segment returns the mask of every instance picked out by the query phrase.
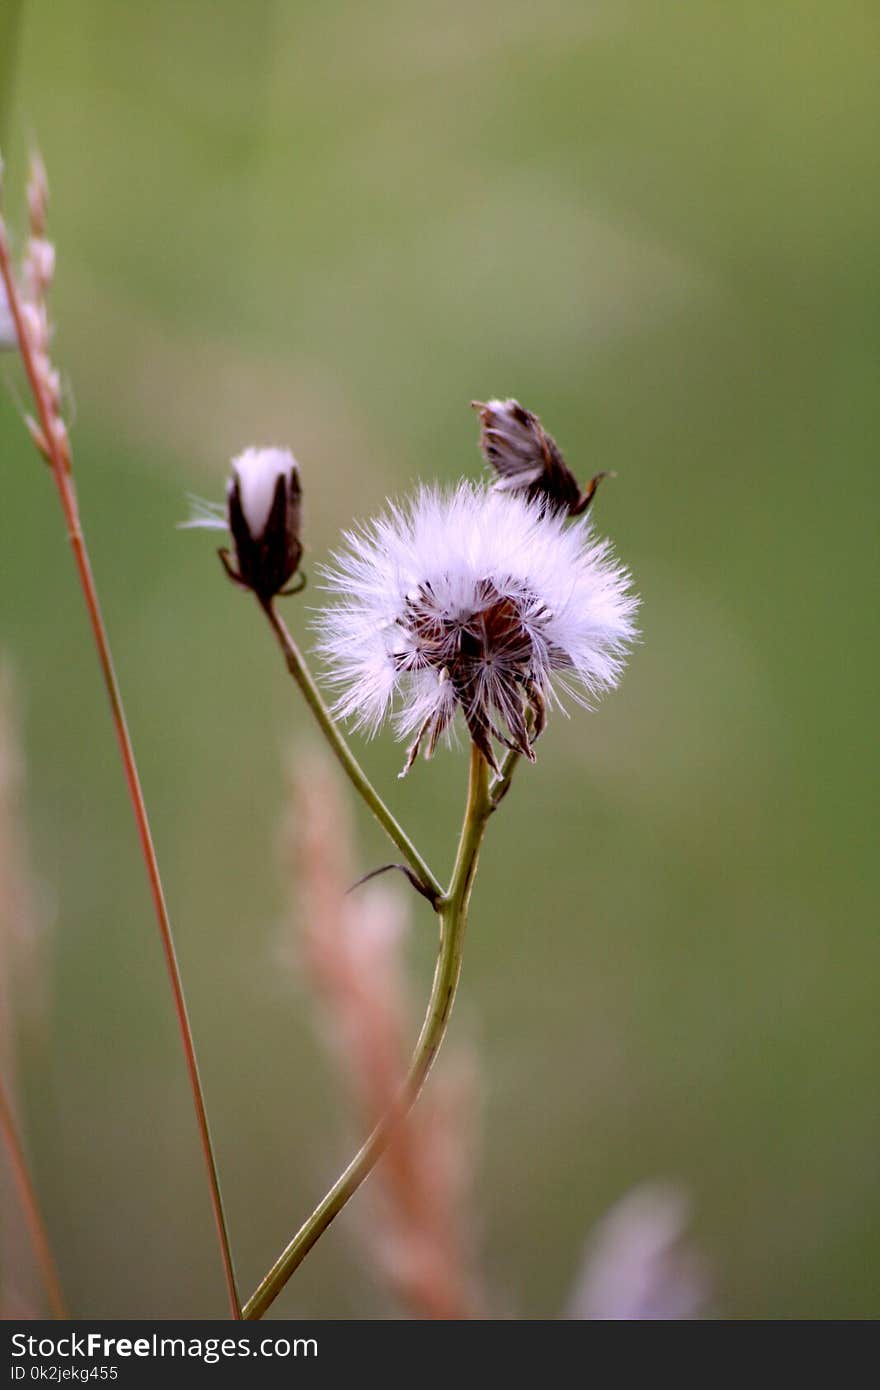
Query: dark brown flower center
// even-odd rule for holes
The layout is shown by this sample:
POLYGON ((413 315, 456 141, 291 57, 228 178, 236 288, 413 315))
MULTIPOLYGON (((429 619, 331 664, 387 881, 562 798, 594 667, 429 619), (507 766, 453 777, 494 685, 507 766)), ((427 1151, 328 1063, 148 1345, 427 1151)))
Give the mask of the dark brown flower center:
MULTIPOLYGON (((533 759, 524 706, 524 695, 535 712, 543 704, 532 678, 533 641, 522 619, 521 603, 501 593, 490 579, 478 583, 470 610, 453 616, 438 613, 431 584, 425 583, 407 599, 404 626, 414 640, 414 648, 397 657, 401 669, 419 669, 430 665, 449 681, 456 703, 462 708, 472 738, 493 768, 497 766, 490 741, 493 737, 533 759), (507 726, 510 738, 498 731, 497 722, 507 726)), ((429 753, 451 720, 450 709, 431 719, 429 753)))

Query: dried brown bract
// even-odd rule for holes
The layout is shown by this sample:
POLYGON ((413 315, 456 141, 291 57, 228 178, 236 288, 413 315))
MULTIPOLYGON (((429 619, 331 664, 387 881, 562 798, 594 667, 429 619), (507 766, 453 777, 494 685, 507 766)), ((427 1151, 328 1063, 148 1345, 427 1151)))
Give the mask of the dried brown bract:
POLYGON ((530 499, 545 499, 555 508, 564 510, 571 516, 582 515, 589 508, 601 480, 608 475, 605 471, 597 473, 583 490, 569 469, 556 441, 545 431, 538 416, 524 407, 514 398, 472 403, 472 407, 479 412, 481 428, 479 445, 484 458, 498 476, 498 489, 506 491, 524 491, 530 499))

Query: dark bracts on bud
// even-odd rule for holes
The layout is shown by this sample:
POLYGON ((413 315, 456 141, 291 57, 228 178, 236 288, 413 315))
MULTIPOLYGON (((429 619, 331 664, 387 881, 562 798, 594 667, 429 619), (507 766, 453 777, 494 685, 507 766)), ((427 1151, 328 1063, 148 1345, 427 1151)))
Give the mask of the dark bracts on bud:
POLYGON ((484 458, 498 476, 498 487, 503 490, 524 492, 530 500, 541 499, 573 516, 583 515, 591 504, 599 483, 608 473, 597 473, 582 491, 555 441, 544 429, 538 416, 512 398, 505 401, 472 402, 472 407, 479 412, 481 428, 479 445, 484 458))
POLYGON ((284 588, 297 573, 304 550, 300 539, 302 490, 296 468, 278 476, 267 521, 259 534, 251 534, 242 502, 240 478, 233 476, 227 494, 229 527, 234 541, 237 570, 232 568, 226 551, 219 552, 228 573, 236 583, 253 591, 261 601, 267 602, 278 594, 299 592, 304 585, 304 576, 300 576, 300 583, 290 589, 284 588))

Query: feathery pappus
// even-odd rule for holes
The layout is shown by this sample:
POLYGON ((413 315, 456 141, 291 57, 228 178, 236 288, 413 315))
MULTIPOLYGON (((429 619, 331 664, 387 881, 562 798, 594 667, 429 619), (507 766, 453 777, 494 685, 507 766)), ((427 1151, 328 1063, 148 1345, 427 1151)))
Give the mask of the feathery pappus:
POLYGON ((463 482, 450 493, 423 486, 412 499, 346 536, 347 546, 323 578, 338 602, 318 615, 319 650, 339 691, 334 712, 373 734, 390 713, 401 737, 412 738, 404 773, 411 767, 423 743, 428 758, 461 711, 471 739, 494 769, 498 768, 492 740, 534 761, 533 743, 544 727, 546 706, 561 690, 585 706, 618 683, 628 647, 636 636, 634 621, 638 600, 631 592, 628 572, 615 560, 609 543, 593 537, 587 519, 568 527, 563 513, 540 501, 463 482))

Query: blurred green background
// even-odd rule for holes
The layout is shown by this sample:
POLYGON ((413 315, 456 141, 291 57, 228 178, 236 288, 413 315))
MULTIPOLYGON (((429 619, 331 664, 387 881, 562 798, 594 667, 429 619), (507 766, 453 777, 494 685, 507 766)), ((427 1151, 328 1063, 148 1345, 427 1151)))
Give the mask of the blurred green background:
MULTIPOLYGON (((454 1032, 479 1053, 484 1107, 474 1222, 481 1263, 498 1306, 521 1317, 555 1317, 565 1302, 586 1233, 613 1201, 646 1177, 677 1178, 695 1200, 694 1238, 715 1268, 717 1306, 734 1316, 865 1316, 880 1313, 880 1114, 877 1103, 876 611, 878 371, 880 341, 878 11, 867 3, 633 3, 314 4, 261 0, 33 3, 2 2, 0 31, 9 221, 22 228, 24 153, 34 133, 50 170, 58 261, 56 358, 68 380, 79 490, 172 908, 243 1286, 250 1289, 346 1158, 354 1135, 305 990, 277 964, 291 890, 278 853, 286 754, 312 732, 252 604, 223 582, 209 537, 176 532, 189 492, 221 498, 228 457, 250 442, 289 443, 303 466, 312 570, 347 524, 417 480, 480 473, 471 397, 514 394, 541 414, 581 478, 614 467, 594 510, 643 593, 643 640, 620 691, 593 713, 555 720, 492 826, 479 877, 454 1032)), ((21 1028, 20 1084, 34 1165, 68 1290, 78 1316, 224 1315, 222 1280, 160 951, 86 621, 50 480, 19 423, 20 369, 7 357, 0 403, 0 644, 15 666, 23 711, 32 856, 51 922, 49 1002, 21 1028)), ((346 1213, 275 1305, 280 1315, 375 1317, 394 1312, 346 1213)), ((397 784, 401 751, 388 736, 363 749, 364 761, 433 861, 449 863, 464 789, 465 753, 445 754, 397 784)), ((434 947, 428 909, 414 908, 413 997, 427 994, 434 947)), ((364 867, 387 857, 379 832, 357 814, 364 867)), ((305 636, 308 603, 291 601, 288 619, 305 636)))

